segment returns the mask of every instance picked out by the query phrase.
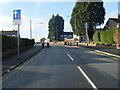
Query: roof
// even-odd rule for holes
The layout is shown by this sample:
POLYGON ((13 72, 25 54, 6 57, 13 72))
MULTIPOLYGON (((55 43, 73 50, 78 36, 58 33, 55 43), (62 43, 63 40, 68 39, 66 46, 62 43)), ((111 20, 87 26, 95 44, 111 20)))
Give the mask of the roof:
POLYGON ((118 19, 119 18, 109 18, 109 20, 111 20, 117 23, 119 22, 118 19))
POLYGON ((73 32, 63 32, 64 35, 73 35, 73 32))
POLYGON ((0 33, 5 34, 5 35, 8 34, 17 34, 17 31, 13 30, 14 31, 0 31, 0 33))

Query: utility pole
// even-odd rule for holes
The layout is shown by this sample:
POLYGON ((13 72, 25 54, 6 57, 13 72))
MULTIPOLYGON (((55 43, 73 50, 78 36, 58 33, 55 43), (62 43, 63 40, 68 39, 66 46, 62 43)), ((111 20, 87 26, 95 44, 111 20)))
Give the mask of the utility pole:
POLYGON ((18 23, 18 58, 19 60, 20 52, 20 25, 18 23))
POLYGON ((32 21, 30 19, 30 39, 32 39, 32 21))
POLYGON ((89 27, 87 22, 85 23, 86 33, 86 39, 88 45, 89 40, 88 31, 88 27, 89 27))

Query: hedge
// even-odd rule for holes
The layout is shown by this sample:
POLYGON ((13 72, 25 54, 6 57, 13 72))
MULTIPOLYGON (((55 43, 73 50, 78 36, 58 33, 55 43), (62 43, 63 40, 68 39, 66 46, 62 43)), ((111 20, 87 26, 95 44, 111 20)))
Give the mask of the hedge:
MULTIPOLYGON (((16 49, 17 47, 17 38, 15 37, 13 37, 2 35, 2 51, 4 51, 8 49, 16 49)), ((31 40, 29 39, 20 38, 20 49, 22 47, 33 46, 34 44, 34 39, 31 40)))
POLYGON ((98 31, 96 31, 93 36, 93 41, 96 42, 100 42, 100 32, 98 31))
POLYGON ((108 43, 112 44, 115 43, 113 39, 113 38, 115 31, 116 30, 118 29, 114 28, 112 29, 111 29, 103 31, 96 31, 93 36, 93 41, 96 42, 100 42, 98 41, 108 43))
POLYGON ((120 28, 116 30, 115 31, 113 38, 113 39, 116 44, 120 44, 120 28))

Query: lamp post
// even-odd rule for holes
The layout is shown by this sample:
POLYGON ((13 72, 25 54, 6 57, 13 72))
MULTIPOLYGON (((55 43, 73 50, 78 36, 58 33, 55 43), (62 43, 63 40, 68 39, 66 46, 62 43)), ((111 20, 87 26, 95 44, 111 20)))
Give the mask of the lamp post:
POLYGON ((30 20, 30 39, 32 39, 32 20, 30 20))
POLYGON ((36 46, 37 44, 37 24, 43 24, 43 22, 39 22, 41 23, 35 23, 36 25, 36 46))
POLYGON ((85 24, 86 36, 87 45, 88 45, 89 39, 88 32, 88 28, 89 26, 87 22, 85 24))

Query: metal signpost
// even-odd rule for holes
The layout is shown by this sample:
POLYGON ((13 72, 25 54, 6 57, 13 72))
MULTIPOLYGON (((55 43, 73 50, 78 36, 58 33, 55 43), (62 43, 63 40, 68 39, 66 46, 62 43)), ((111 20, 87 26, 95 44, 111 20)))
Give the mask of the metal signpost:
POLYGON ((15 9, 17 10, 13 10, 13 25, 18 25, 18 34, 17 32, 18 38, 18 58, 19 60, 20 52, 20 41, 19 40, 20 36, 19 32, 20 34, 20 30, 21 18, 21 9, 15 9))

